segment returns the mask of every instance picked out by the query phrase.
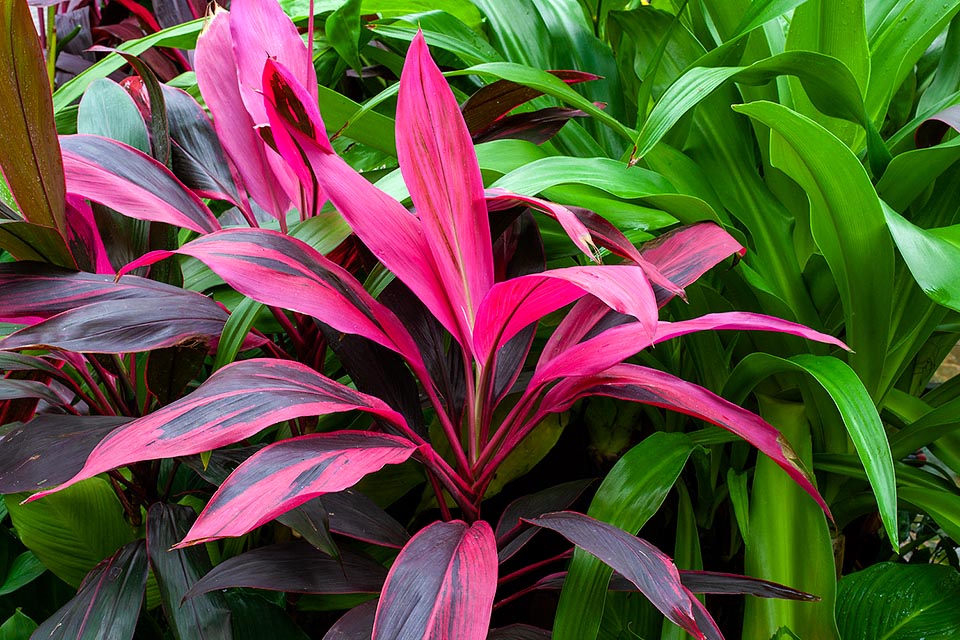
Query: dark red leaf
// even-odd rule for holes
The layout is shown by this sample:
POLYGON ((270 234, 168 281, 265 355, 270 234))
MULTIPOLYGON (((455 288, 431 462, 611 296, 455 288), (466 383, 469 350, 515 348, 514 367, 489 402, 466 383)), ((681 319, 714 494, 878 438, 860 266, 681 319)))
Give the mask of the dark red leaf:
MULTIPOLYGON (((314 513, 324 512, 330 531, 342 535, 373 544, 395 548, 402 548, 410 538, 405 528, 378 505, 354 488, 326 494, 307 503, 285 515, 291 515, 300 509, 315 523, 323 518, 315 517, 314 513)), ((301 530, 293 527, 302 534, 301 530)))
POLYGON ((550 640, 551 634, 549 631, 523 624, 514 624, 491 630, 486 640, 550 640))
POLYGON ((348 550, 344 551, 338 560, 317 550, 304 540, 286 543, 258 548, 231 558, 218 565, 192 586, 185 596, 186 600, 208 592, 227 588, 244 587, 286 592, 310 594, 333 594, 378 593, 387 575, 386 568, 369 558, 348 550))
POLYGON ((374 600, 355 607, 342 616, 327 632, 321 640, 370 640, 373 633, 374 620, 377 608, 378 602, 374 600))
POLYGON ((432 523, 413 537, 394 562, 381 595, 371 640, 442 640, 455 638, 459 640, 484 640, 487 634, 497 579, 497 565, 495 541, 489 525, 482 520, 469 525, 461 521, 432 523))
POLYGON ((570 119, 588 116, 585 112, 577 109, 562 107, 550 107, 531 112, 527 112, 509 115, 499 119, 488 127, 472 136, 475 144, 508 138, 528 141, 539 145, 551 139, 570 119))
POLYGON ((36 629, 30 638, 62 640, 75 640, 81 638, 109 638, 113 640, 126 640, 133 637, 143 601, 148 574, 147 551, 143 540, 136 540, 119 549, 113 556, 102 561, 88 573, 78 591, 77 595, 36 629))
POLYGON ((496 527, 496 535, 499 551, 498 561, 502 564, 511 557, 534 536, 538 529, 524 526, 520 520, 538 517, 545 513, 567 509, 595 481, 588 479, 563 483, 517 499, 510 503, 504 511, 496 527))

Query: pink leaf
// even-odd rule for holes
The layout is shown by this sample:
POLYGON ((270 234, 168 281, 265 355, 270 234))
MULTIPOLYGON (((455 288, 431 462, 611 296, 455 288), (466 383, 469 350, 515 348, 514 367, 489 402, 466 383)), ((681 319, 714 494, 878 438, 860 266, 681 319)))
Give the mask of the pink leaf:
POLYGON ((493 263, 489 224, 480 172, 472 141, 452 92, 430 55, 422 34, 418 32, 411 43, 401 75, 397 111, 397 150, 401 171, 422 224, 423 231, 438 267, 440 277, 448 292, 464 335, 469 335, 480 301, 493 284, 493 263))
POLYGON ((214 126, 225 150, 235 164, 246 187, 255 201, 276 218, 282 218, 292 204, 281 183, 296 184, 296 179, 288 166, 278 171, 268 160, 268 155, 275 153, 267 148, 255 129, 254 121, 244 106, 241 96, 230 29, 230 13, 218 7, 198 39, 195 62, 198 86, 214 119, 214 126))
POLYGON ((545 395, 541 407, 542 412, 559 412, 567 410, 579 398, 595 395, 603 395, 666 408, 704 420, 730 431, 749 442, 779 465, 793 480, 809 493, 831 519, 829 508, 811 481, 811 477, 792 447, 775 428, 756 415, 722 398, 699 386, 658 370, 622 363, 597 374, 563 379, 545 395))
POLYGON ((122 143, 95 135, 76 134, 60 137, 67 189, 69 193, 78 194, 112 208, 123 214, 136 219, 164 222, 202 233, 208 233, 220 228, 219 223, 205 204, 164 166, 140 151, 122 143))
POLYGON ((306 366, 295 362, 269 359, 252 359, 227 365, 218 371, 191 394, 152 413, 113 431, 92 451, 81 471, 59 487, 32 495, 31 501, 103 472, 136 462, 196 454, 238 442, 271 425, 296 417, 320 415, 357 409, 373 414, 393 424, 404 425, 403 418, 379 399, 358 392, 323 376, 306 366))
POLYGON ((313 434, 281 441, 268 446, 247 459, 230 475, 213 496, 178 548, 218 538, 240 536, 315 497, 351 487, 368 474, 379 470, 388 464, 398 464, 407 460, 416 450, 416 445, 405 439, 394 436, 361 431, 339 431, 332 433, 313 434))
POLYGON ((595 262, 599 262, 596 252, 596 247, 589 231, 571 210, 561 205, 538 198, 516 194, 500 188, 491 188, 485 192, 488 205, 492 211, 515 206, 519 203, 528 205, 546 213, 556 220, 579 249, 595 262))
POLYGON ((670 620, 700 640, 707 638, 696 622, 692 603, 695 599, 682 584, 679 573, 671 559, 651 544, 617 527, 581 514, 572 512, 554 512, 527 521, 532 524, 558 532, 570 541, 607 564, 628 579, 670 620))
POLYGON ((484 640, 487 635, 497 581, 497 556, 495 540, 490 526, 482 520, 469 525, 461 521, 432 523, 411 539, 396 559, 389 573, 380 599, 374 624, 372 640, 484 640))
POLYGON ((265 78, 264 84, 272 130, 279 149, 304 182, 315 180, 357 235, 379 260, 414 292, 448 331, 465 347, 470 347, 469 334, 463 334, 461 310, 455 309, 442 281, 419 220, 395 200, 375 187, 337 156, 327 139, 318 108, 303 88, 281 65, 269 60, 264 70, 265 78))

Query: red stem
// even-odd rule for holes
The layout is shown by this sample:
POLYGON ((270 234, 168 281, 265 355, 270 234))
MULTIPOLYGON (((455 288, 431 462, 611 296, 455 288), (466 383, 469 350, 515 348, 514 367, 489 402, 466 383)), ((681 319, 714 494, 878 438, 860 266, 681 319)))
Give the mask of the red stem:
POLYGON ((574 549, 570 549, 557 555, 547 559, 531 564, 505 576, 498 579, 498 586, 505 584, 523 576, 533 572, 545 566, 561 560, 567 559, 571 557, 574 549))

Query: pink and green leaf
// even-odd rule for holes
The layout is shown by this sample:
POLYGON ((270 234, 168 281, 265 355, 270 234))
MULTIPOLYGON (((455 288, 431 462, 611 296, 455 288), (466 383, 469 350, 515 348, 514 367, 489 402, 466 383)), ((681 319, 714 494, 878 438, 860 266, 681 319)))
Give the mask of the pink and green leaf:
POLYGON ((231 364, 219 370, 190 395, 113 431, 91 453, 81 471, 57 488, 30 496, 30 500, 37 499, 100 473, 136 462, 196 454, 238 442, 271 425, 298 417, 320 415, 357 409, 368 412, 393 424, 404 425, 402 417, 378 399, 358 392, 331 380, 296 362, 266 359, 252 359, 231 364))
POLYGON ((202 233, 208 233, 219 229, 220 225, 207 206, 164 166, 140 151, 119 142, 93 135, 77 134, 60 138, 68 192, 80 195, 105 205, 130 217, 143 220, 163 222, 202 233))
POLYGON ((404 463, 418 448, 408 440, 396 436, 360 431, 338 431, 333 433, 313 434, 285 440, 269 445, 249 458, 232 473, 213 496, 181 545, 188 545, 216 538, 239 536, 316 497, 351 487, 368 474, 380 470, 384 465, 404 463))
POLYGON ((460 521, 432 523, 414 536, 396 559, 389 573, 379 602, 371 640, 440 640, 451 638, 462 640, 486 640, 497 582, 497 560, 496 543, 490 526, 482 520, 470 525, 460 521))
POLYGON ((710 422, 739 436, 768 456, 816 501, 827 515, 831 518, 828 506, 811 481, 811 476, 791 446, 776 429, 757 415, 727 401, 704 388, 661 371, 631 364, 619 364, 594 375, 586 375, 563 379, 545 395, 540 409, 542 413, 566 411, 577 399, 593 395, 601 395, 665 408, 710 422))

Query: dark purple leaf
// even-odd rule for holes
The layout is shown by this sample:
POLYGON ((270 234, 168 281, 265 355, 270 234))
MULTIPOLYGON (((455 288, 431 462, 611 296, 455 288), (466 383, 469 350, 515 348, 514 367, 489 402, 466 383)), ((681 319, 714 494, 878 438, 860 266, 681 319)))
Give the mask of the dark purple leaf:
POLYGON ((321 640, 370 640, 373 633, 374 620, 377 608, 378 602, 374 600, 357 606, 346 613, 328 630, 321 640))
POLYGON ((4 249, 19 260, 30 260, 46 262, 70 268, 75 267, 75 262, 62 236, 54 229, 25 221, 2 219, 0 223, 0 249, 4 249))
POLYGON ((496 527, 496 535, 499 551, 498 561, 502 564, 523 547, 536 533, 539 529, 523 526, 520 520, 538 517, 545 513, 567 509, 593 483, 593 479, 570 481, 517 499, 506 507, 496 527))
POLYGON ((570 119, 588 116, 585 112, 577 109, 562 107, 548 107, 537 111, 513 114, 501 118, 485 129, 472 135, 475 144, 508 138, 528 141, 539 145, 551 139, 570 119))
POLYGON ((934 146, 940 143, 945 135, 952 128, 960 132, 960 105, 954 105, 943 110, 923 121, 917 129, 915 135, 915 141, 917 148, 925 148, 934 146))
POLYGON ((213 300, 195 292, 182 289, 178 296, 165 295, 150 299, 103 300, 61 313, 37 324, 20 330, 0 341, 1 349, 55 348, 82 353, 122 353, 148 351, 168 347, 198 348, 206 352, 221 333, 228 316, 213 300))
POLYGON ((384 465, 404 463, 417 448, 408 440, 394 436, 362 431, 338 431, 330 433, 311 434, 274 443, 251 456, 232 473, 213 496, 181 545, 188 545, 221 537, 240 536, 315 497, 349 488, 368 474, 380 470, 384 465))
MULTIPOLYGON (((410 538, 405 528, 378 505, 355 489, 347 489, 343 491, 326 494, 303 505, 299 509, 305 511, 312 521, 320 519, 313 513, 323 511, 326 515, 330 531, 369 543, 395 548, 402 548, 410 538)), ((285 515, 291 515, 298 510, 294 510, 285 515)), ((302 534, 300 529, 293 527, 302 534)))
POLYGON ((334 594, 379 593, 387 574, 386 568, 367 557, 348 550, 344 551, 338 560, 317 550, 306 541, 296 541, 255 549, 229 559, 218 565, 192 586, 185 596, 186 601, 208 592, 227 588, 244 587, 276 591, 310 594, 334 594))
POLYGON ((133 637, 143 601, 148 574, 147 551, 143 540, 136 540, 122 547, 111 557, 102 561, 88 573, 80 587, 76 596, 38 627, 31 637, 36 639, 73 640, 84 638, 108 638, 112 640, 125 640, 133 637))
POLYGON ((146 364, 146 384, 148 389, 157 399, 161 405, 165 405, 179 398, 190 383, 196 379, 203 365, 209 350, 202 340, 198 340, 198 346, 176 346, 153 350, 148 354, 146 364))
POLYGON ((482 520, 469 525, 461 521, 435 522, 417 533, 404 548, 392 566, 381 596, 374 625, 372 640, 439 640, 456 638, 460 640, 484 640, 487 633, 497 581, 496 541, 488 524, 482 520))
POLYGON ((20 398, 30 398, 42 400, 54 406, 59 406, 65 403, 47 384, 38 381, 3 378, 0 381, 0 401, 14 400, 20 398))
POLYGON ((616 527, 581 514, 570 512, 557 512, 528 520, 531 524, 557 531, 571 542, 599 559, 629 579, 667 618, 698 639, 706 638, 695 619, 691 596, 681 583, 679 574, 672 560, 650 544, 616 527))
POLYGON ((78 134, 60 138, 68 192, 78 194, 107 206, 123 214, 137 219, 168 223, 202 233, 208 233, 219 229, 219 223, 203 202, 160 163, 139 151, 122 143, 98 136, 78 134))
POLYGON ((198 547, 183 549, 170 549, 174 544, 180 540, 197 516, 190 507, 157 503, 150 507, 147 518, 147 542, 150 561, 160 592, 161 600, 166 618, 174 630, 175 637, 185 640, 231 640, 230 610, 221 592, 207 593, 184 601, 185 594, 211 569, 209 557, 205 549, 198 547))
POLYGON ((123 417, 97 416, 40 415, 27 423, 16 427, 0 439, 0 493, 5 494, 36 490, 41 487, 55 485, 68 479, 81 469, 88 455, 107 433, 131 419, 123 417))
POLYGON ((551 640, 551 635, 550 631, 523 624, 514 624, 491 630, 487 637, 487 640, 551 640))
MULTIPOLYGON (((372 413, 396 424, 402 424, 402 417, 376 398, 362 394, 322 376, 304 365, 295 362, 269 359, 252 359, 230 364, 219 370, 195 391, 179 400, 112 432, 94 449, 82 470, 52 492, 99 473, 135 462, 200 453, 238 442, 269 426, 297 417, 358 409, 372 413)), ((31 500, 43 497, 45 491, 31 496, 31 500)))
POLYGON ((14 352, 0 352, 0 371, 10 372, 11 371, 40 371, 54 376, 58 374, 59 370, 44 359, 39 357, 26 355, 14 352))
MULTIPOLYGON (((474 93, 461 107, 463 117, 471 134, 475 136, 489 127, 517 107, 542 95, 539 90, 506 80, 497 80, 474 93)), ((584 72, 568 70, 559 70, 548 72, 567 83, 571 84, 598 79, 598 76, 584 72)))

